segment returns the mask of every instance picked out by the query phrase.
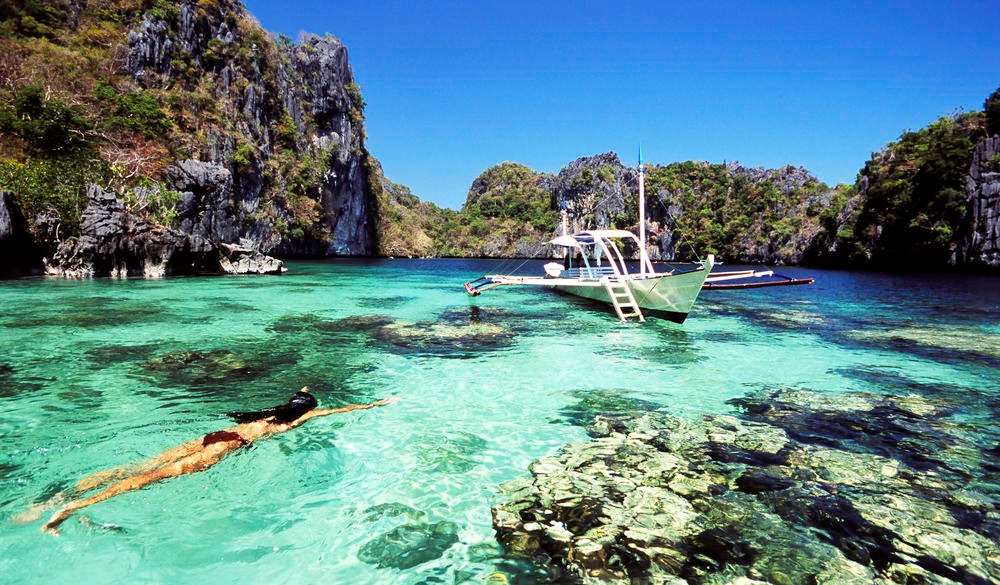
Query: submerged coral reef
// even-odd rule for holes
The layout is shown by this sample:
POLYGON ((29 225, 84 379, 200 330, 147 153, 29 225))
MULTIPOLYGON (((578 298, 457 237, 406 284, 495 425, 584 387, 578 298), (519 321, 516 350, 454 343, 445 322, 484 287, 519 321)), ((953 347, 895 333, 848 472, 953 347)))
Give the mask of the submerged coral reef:
MULTIPOLYGON (((760 581, 772 583, 994 583, 1000 580, 1000 452, 997 435, 967 416, 956 417, 948 396, 893 396, 862 393, 832 395, 800 389, 759 392, 733 402, 741 411, 740 416, 714 415, 691 421, 656 411, 633 416, 597 416, 589 429, 594 441, 567 446, 558 456, 537 460, 531 467, 532 476, 504 484, 505 501, 492 509, 497 538, 509 556, 531 559, 548 568, 553 583, 730 583, 760 581)), ((998 404, 987 400, 983 417, 995 420, 998 404)))

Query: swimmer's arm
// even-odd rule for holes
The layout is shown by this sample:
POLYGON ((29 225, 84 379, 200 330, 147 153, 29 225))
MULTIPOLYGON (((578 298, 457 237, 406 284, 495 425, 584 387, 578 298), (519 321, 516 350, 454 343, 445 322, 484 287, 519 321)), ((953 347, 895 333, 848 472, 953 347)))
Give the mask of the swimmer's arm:
POLYGON ((333 409, 315 409, 308 412, 303 415, 300 420, 304 421, 317 416, 324 416, 337 413, 340 413, 386 405, 399 401, 399 397, 392 397, 365 404, 355 404, 333 409))

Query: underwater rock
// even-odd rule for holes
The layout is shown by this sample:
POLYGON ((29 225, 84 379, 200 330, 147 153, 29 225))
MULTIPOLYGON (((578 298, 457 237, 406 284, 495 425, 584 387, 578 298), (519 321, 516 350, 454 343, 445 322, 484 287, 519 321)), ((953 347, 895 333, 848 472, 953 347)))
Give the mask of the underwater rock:
POLYGON ((392 322, 373 326, 368 332, 375 341, 390 351, 406 355, 411 354, 450 358, 471 358, 485 351, 508 347, 512 344, 515 334, 506 328, 498 325, 479 323, 458 326, 433 322, 408 323, 404 322, 392 322))
POLYGON ((379 309, 388 306, 397 306, 409 302, 414 301, 416 297, 405 296, 401 295, 395 295, 383 297, 365 297, 356 299, 357 306, 367 308, 374 308, 379 309))
POLYGON ((365 333, 382 326, 388 325, 394 322, 391 317, 376 315, 353 316, 337 320, 329 321, 311 313, 296 315, 285 315, 280 317, 266 329, 271 332, 282 333, 302 333, 306 332, 327 333, 365 333))
POLYGON ((85 350, 84 353, 96 368, 103 368, 115 364, 148 359, 154 353, 161 347, 156 343, 128 345, 113 344, 95 347, 85 350))
POLYGON ((48 327, 93 328, 124 326, 135 323, 159 322, 176 320, 176 315, 172 314, 169 309, 158 303, 142 303, 124 302, 113 299, 106 300, 102 297, 84 297, 77 311, 61 306, 59 311, 48 312, 43 306, 30 313, 23 313, 6 321, 3 327, 16 328, 48 327))
POLYGON ((623 389, 594 389, 592 390, 576 390, 570 393, 578 401, 561 409, 560 413, 568 423, 581 426, 585 426, 593 422, 598 415, 621 416, 630 413, 653 411, 660 408, 659 404, 630 397, 628 391, 623 389))
POLYGON ((516 334, 502 325, 468 322, 464 324, 452 324, 426 321, 413 323, 398 321, 390 317, 381 315, 356 315, 337 320, 326 320, 312 314, 282 316, 268 327, 268 331, 283 334, 311 333, 323 336, 324 341, 335 341, 340 343, 360 341, 376 345, 383 350, 400 355, 466 359, 475 357, 484 352, 505 348, 513 344, 516 334))
POLYGON ((270 364, 284 359, 286 365, 295 362, 297 357, 286 352, 270 355, 265 359, 255 359, 224 349, 204 351, 196 350, 171 352, 150 359, 143 363, 142 368, 169 383, 186 386, 210 385, 215 383, 253 380, 265 376, 270 364))
POLYGON ((25 377, 23 372, 17 372, 21 375, 15 375, 15 369, 8 364, 0 363, 0 398, 9 398, 32 393, 42 388, 45 383, 54 381, 54 379, 49 379, 30 376, 25 377))
POLYGON ((844 333, 849 337, 862 342, 878 344, 902 351, 907 351, 950 362, 957 358, 964 358, 971 361, 995 367, 1000 366, 1000 335, 983 328, 971 327, 924 327, 913 326, 905 327, 851 330, 844 333))
POLYGON ((485 440, 478 436, 467 432, 453 430, 439 433, 431 433, 420 438, 413 446, 417 453, 417 458, 423 471, 443 473, 463 473, 472 469, 478 464, 477 455, 484 451, 488 444, 485 440))
POLYGON ((277 333, 301 333, 315 330, 321 323, 327 323, 319 317, 313 314, 304 314, 302 315, 284 315, 275 320, 272 324, 267 327, 267 331, 277 333))
POLYGON ((17 394, 12 374, 14 371, 13 367, 7 364, 0 363, 0 398, 6 398, 18 395, 17 394))
POLYGON ((431 524, 421 523, 404 524, 374 538, 363 545, 358 552, 358 558, 363 562, 383 568, 407 569, 441 557, 447 549, 458 542, 458 526, 453 522, 443 521, 431 524))
POLYGON ((502 485, 503 503, 492 508, 496 537, 508 556, 554 567, 571 582, 596 583, 909 583, 987 583, 1000 581, 1000 485, 996 480, 996 445, 967 434, 963 417, 950 418, 955 409, 918 395, 828 394, 798 389, 757 393, 734 402, 743 410, 740 416, 709 416, 690 421, 659 412, 631 415, 598 416, 589 428, 593 441, 566 446, 558 456, 539 459, 530 466, 531 476, 502 485))
POLYGON ((394 320, 392 317, 380 315, 362 315, 348 317, 332 322, 317 322, 316 327, 322 331, 335 332, 369 332, 375 329, 392 324, 394 320))
POLYGON ((411 520, 422 520, 426 517, 426 513, 415 509, 402 503, 393 502, 374 505, 364 510, 367 522, 374 522, 381 519, 387 518, 404 517, 411 520))

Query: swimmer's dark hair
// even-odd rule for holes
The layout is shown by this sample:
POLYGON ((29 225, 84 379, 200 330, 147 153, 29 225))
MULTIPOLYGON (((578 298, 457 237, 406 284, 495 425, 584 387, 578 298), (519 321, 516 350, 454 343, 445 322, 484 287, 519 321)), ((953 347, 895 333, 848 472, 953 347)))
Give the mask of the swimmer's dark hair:
POLYGON ((290 423, 318 405, 316 398, 305 389, 296 393, 284 404, 259 411, 245 412, 231 412, 226 415, 241 423, 247 423, 273 417, 273 421, 279 423, 290 423))

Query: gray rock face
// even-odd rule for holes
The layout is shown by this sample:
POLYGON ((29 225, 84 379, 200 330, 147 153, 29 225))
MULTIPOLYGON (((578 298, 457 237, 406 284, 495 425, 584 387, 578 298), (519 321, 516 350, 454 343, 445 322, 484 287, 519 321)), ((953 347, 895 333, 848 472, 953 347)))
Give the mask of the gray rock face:
POLYGON ((969 172, 966 188, 966 198, 969 209, 968 230, 963 239, 961 247, 961 257, 965 263, 973 265, 983 265, 995 268, 1000 267, 1000 161, 1000 135, 996 135, 979 143, 976 148, 969 172))
POLYGON ((235 247, 226 247, 223 254, 211 241, 200 236, 156 225, 140 217, 128 213, 122 200, 92 184, 88 190, 88 207, 83 211, 81 219, 81 236, 62 241, 53 257, 44 261, 46 274, 72 278, 85 278, 98 276, 159 278, 171 275, 209 272, 246 273, 281 273, 281 262, 246 249, 235 247))
POLYGON ((232 131, 206 130, 206 147, 196 160, 181 161, 172 166, 169 177, 176 189, 186 193, 181 210, 181 229, 202 238, 225 243, 250 242, 254 248, 270 253, 293 254, 369 255, 374 251, 374 221, 366 187, 368 178, 360 98, 344 46, 335 37, 305 37, 299 45, 263 44, 264 36, 247 38, 246 28, 233 23, 250 19, 240 3, 226 0, 208 7, 195 2, 180 3, 176 17, 167 22, 149 14, 130 34, 125 68, 139 84, 149 87, 190 83, 177 65, 187 62, 205 75, 214 76, 213 97, 234 109, 232 131), (275 175, 273 161, 277 147, 292 152, 302 161, 325 161, 315 185, 309 185, 307 195, 317 201, 322 209, 317 228, 295 236, 295 211, 289 203, 287 176, 275 175), (274 126, 290 118, 295 131, 276 138, 274 126), (237 166, 233 158, 239 144, 244 149, 243 162, 237 166), (247 144, 252 148, 252 160, 245 160, 247 144))
POLYGON ((634 169, 624 167, 617 154, 610 152, 593 156, 576 159, 560 171, 548 187, 557 202, 565 201, 570 222, 569 229, 573 232, 594 227, 604 229, 610 226, 616 216, 623 215, 630 211, 634 215, 636 211, 627 207, 626 199, 628 194, 638 190, 637 173, 634 169))
POLYGON ((366 179, 361 162, 356 159, 347 158, 335 160, 327 174, 321 189, 323 206, 327 223, 331 229, 332 235, 324 252, 328 255, 363 256, 371 255, 374 250, 374 223, 371 214, 371 205, 366 195, 364 186, 366 179))
POLYGON ((126 68, 134 77, 144 74, 148 68, 158 73, 165 74, 169 72, 170 57, 173 53, 173 41, 167 36, 168 28, 165 22, 147 14, 137 29, 130 31, 128 37, 129 52, 126 58, 126 68))
POLYGON ((132 277, 161 277, 167 275, 167 269, 175 253, 186 248, 187 238, 182 232, 156 227, 146 221, 126 213, 123 202, 110 193, 105 192, 95 185, 91 185, 88 190, 88 207, 84 209, 81 218, 80 237, 63 240, 52 259, 45 262, 45 271, 47 275, 81 278, 97 276, 132 277))
POLYGON ((222 165, 194 160, 184 160, 171 165, 166 172, 172 188, 182 193, 182 199, 177 208, 181 231, 210 242, 234 242, 239 240, 240 234, 233 221, 237 214, 232 203, 233 193, 233 182, 232 173, 222 165))
POLYGON ((0 191, 0 278, 16 277, 35 272, 41 267, 41 257, 29 230, 28 224, 16 202, 12 193, 5 191, 0 191))
POLYGON ((320 199, 324 212, 324 222, 330 227, 331 237, 322 253, 330 255, 371 255, 375 249, 374 221, 371 204, 366 187, 370 170, 365 164, 363 135, 365 130, 360 126, 363 104, 350 67, 346 48, 335 38, 311 36, 292 50, 291 57, 294 68, 294 79, 301 80, 306 89, 299 101, 308 105, 307 110, 316 122, 317 131, 311 138, 311 148, 330 153, 330 161, 320 185, 320 199))

